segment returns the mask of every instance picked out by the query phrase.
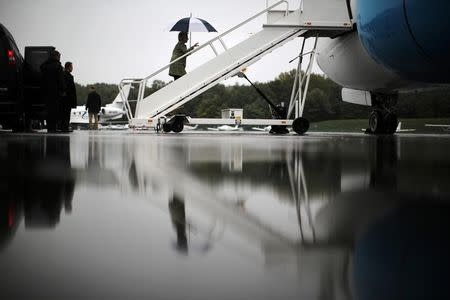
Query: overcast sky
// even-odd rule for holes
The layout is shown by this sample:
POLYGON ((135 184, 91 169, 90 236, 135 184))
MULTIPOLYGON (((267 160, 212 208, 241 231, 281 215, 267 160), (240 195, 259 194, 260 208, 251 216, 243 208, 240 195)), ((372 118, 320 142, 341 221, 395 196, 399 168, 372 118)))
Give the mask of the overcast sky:
MULTIPOLYGON (((172 50, 177 41, 177 33, 166 30, 170 23, 187 16, 191 13, 210 22, 220 33, 225 31, 265 8, 267 0, 239 0, 217 1, 195 0, 186 1, 178 0, 155 1, 147 0, 22 0, 0 0, 0 22, 10 30, 22 52, 25 46, 40 46, 53 45, 62 53, 62 62, 73 61, 75 80, 82 84, 99 82, 118 83, 122 78, 129 77, 137 78, 146 76, 169 63, 172 50)), ((249 68, 247 74, 252 80, 263 82, 274 79, 279 73, 295 68, 297 64, 288 62, 297 55, 300 48, 301 40, 297 39, 268 55, 249 68)), ((238 41, 262 29, 265 16, 248 25, 225 40, 231 46, 238 41)), ((213 57, 213 52, 209 48, 188 59, 187 71, 213 57)), ((216 36, 216 33, 193 33, 193 42, 204 42, 216 36)), ((171 79, 166 71, 155 78, 167 81, 171 79)), ((289 1, 292 9, 298 7, 299 0, 289 1)), ((243 79, 231 79, 226 83, 238 82, 244 84, 243 79)), ((316 66, 315 72, 320 72, 316 66)))

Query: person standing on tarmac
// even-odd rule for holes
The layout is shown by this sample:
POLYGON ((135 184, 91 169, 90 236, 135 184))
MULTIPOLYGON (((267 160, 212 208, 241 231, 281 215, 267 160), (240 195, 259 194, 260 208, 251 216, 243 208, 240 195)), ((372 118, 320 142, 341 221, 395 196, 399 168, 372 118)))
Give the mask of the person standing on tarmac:
MULTIPOLYGON (((199 45, 197 43, 188 49, 185 44, 187 43, 188 39, 188 32, 180 32, 178 36, 179 41, 174 48, 172 53, 171 62, 186 54, 191 51, 199 45)), ((176 62, 171 64, 169 70, 169 76, 172 76, 174 79, 174 81, 186 74, 186 56, 176 62)))
POLYGON ((89 123, 88 127, 91 131, 92 129, 97 130, 98 128, 98 115, 100 111, 101 107, 101 99, 99 94, 95 91, 95 87, 91 85, 90 90, 91 91, 88 95, 87 101, 86 104, 86 109, 88 110, 89 116, 89 123), (92 125, 92 119, 94 119, 94 125, 92 125))
POLYGON ((65 93, 64 76, 63 69, 61 65, 60 60, 61 55, 58 51, 54 50, 50 55, 50 56, 40 67, 42 74, 42 89, 45 100, 47 112, 47 132, 51 133, 55 133, 57 128, 57 124, 59 108, 59 105, 65 93))
POLYGON ((60 115, 61 125, 60 123, 61 128, 60 128, 62 132, 70 132, 69 126, 71 109, 76 108, 77 102, 76 90, 73 75, 71 74, 73 70, 73 66, 72 62, 66 62, 64 68, 64 80, 66 89, 66 93, 62 100, 61 105, 60 115))

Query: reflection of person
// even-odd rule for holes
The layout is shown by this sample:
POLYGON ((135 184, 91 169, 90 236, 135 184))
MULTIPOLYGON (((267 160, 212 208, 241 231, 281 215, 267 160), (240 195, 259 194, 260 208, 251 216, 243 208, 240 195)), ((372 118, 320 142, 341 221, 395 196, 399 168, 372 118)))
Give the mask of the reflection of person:
POLYGON ((89 167, 100 167, 100 154, 99 141, 96 139, 91 139, 93 140, 89 140, 88 149, 88 158, 87 163, 89 167))
POLYGON ((30 177, 25 181, 26 189, 24 206, 25 222, 25 226, 31 228, 53 228, 59 223, 62 210, 65 208, 67 213, 71 211, 75 182, 71 171, 70 152, 70 136, 64 136, 57 138, 47 138, 42 141, 45 145, 45 152, 35 158, 35 161, 31 161, 32 168, 36 168, 44 162, 48 169, 43 176, 37 172, 37 178, 30 177))
POLYGON ((188 249, 186 231, 186 222, 185 209, 185 205, 183 201, 179 199, 174 195, 172 199, 169 203, 169 208, 171 220, 176 231, 177 237, 177 249, 182 252, 187 253, 188 249))
POLYGON ((64 80, 66 89, 66 93, 62 100, 61 105, 61 112, 60 116, 61 122, 61 131, 65 132, 69 132, 69 128, 70 116, 71 108, 76 108, 77 101, 76 90, 75 86, 74 79, 71 73, 73 70, 73 64, 70 62, 66 62, 64 69, 64 80))
MULTIPOLYGON (((178 36, 178 42, 174 48, 172 53, 171 62, 186 54, 191 51, 198 46, 198 43, 188 49, 185 44, 187 43, 188 39, 188 32, 180 32, 178 36)), ((186 74, 186 56, 176 62, 171 64, 169 70, 169 75, 173 77, 175 81, 186 74)))
POLYGON ((0 194, 5 195, 0 202, 0 252, 7 247, 17 231, 24 218, 25 228, 54 228, 59 222, 63 207, 68 214, 71 210, 75 186, 75 179, 72 173, 70 157, 70 136, 62 136, 57 138, 41 136, 33 140, 33 143, 23 143, 23 141, 8 140, 3 142, 1 146, 5 155, 0 158, 0 163, 4 171, 0 176, 0 182, 5 183, 0 186, 0 194))
POLYGON ((98 115, 100 111, 101 107, 101 100, 100 96, 96 91, 94 86, 90 86, 90 92, 87 99, 86 108, 88 110, 89 116, 89 126, 88 124, 89 129, 93 129, 97 130, 98 128, 98 115), (94 119, 94 125, 92 125, 92 119, 94 119))
POLYGON ((61 54, 56 50, 51 53, 49 58, 41 65, 42 79, 42 89, 46 104, 47 114, 47 128, 48 132, 56 132, 56 126, 58 110, 58 106, 64 93, 65 88, 64 85, 64 76, 62 67, 60 61, 61 54))

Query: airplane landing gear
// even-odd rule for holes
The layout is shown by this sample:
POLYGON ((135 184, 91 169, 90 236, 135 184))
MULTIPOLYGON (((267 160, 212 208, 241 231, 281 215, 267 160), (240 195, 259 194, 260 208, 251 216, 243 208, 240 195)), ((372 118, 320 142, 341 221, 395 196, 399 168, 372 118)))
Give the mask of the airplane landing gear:
POLYGON ((378 134, 395 134, 398 123, 398 119, 396 113, 392 111, 392 107, 396 104, 397 97, 392 95, 373 95, 374 98, 373 101, 375 109, 370 113, 369 120, 369 128, 367 129, 367 133, 378 134))
POLYGON ((385 117, 385 132, 388 134, 393 134, 396 132, 398 124, 398 119, 396 114, 394 113, 388 113, 385 117))
POLYGON ((381 133, 383 128, 382 123, 383 123, 383 119, 382 115, 380 111, 375 110, 373 111, 372 111, 369 117, 369 128, 368 128, 371 133, 377 134, 381 133))
POLYGON ((374 134, 394 134, 396 130, 398 123, 398 119, 396 114, 392 112, 385 112, 383 115, 383 112, 379 110, 375 110, 370 113, 369 119, 369 125, 368 132, 374 134))

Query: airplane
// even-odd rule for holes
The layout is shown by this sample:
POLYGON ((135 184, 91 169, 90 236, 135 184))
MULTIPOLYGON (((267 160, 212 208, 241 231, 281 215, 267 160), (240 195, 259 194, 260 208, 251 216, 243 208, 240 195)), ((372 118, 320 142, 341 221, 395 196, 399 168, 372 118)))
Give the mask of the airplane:
POLYGON ((207 128, 208 130, 213 131, 242 131, 242 128, 238 128, 240 127, 237 125, 234 127, 227 125, 223 125, 215 128, 210 128, 212 127, 207 128))
POLYGON ((369 119, 369 132, 376 134, 391 134, 396 131, 398 120, 394 109, 399 93, 412 92, 420 90, 448 87, 450 83, 450 19, 448 15, 450 8, 450 0, 437 0, 429 1, 413 0, 409 1, 395 0, 372 1, 368 0, 347 0, 353 23, 353 30, 335 38, 318 39, 317 62, 322 71, 332 80, 342 86, 342 100, 346 102, 373 107, 369 119))
POLYGON ((263 128, 257 127, 252 127, 252 130, 257 131, 265 132, 269 132, 271 130, 271 126, 267 126, 263 128))
MULTIPOLYGON (((125 113, 126 115, 125 107, 122 100, 120 92, 113 101, 113 102, 102 107, 101 108, 99 116, 99 123, 106 123, 114 120, 118 120, 122 118, 125 113)), ((83 105, 72 109, 71 111, 70 124, 89 124, 89 118, 88 113, 85 106, 83 105)), ((124 95, 127 99, 131 89, 131 85, 127 85, 123 87, 124 95)))
POLYGON ((440 128, 444 130, 445 131, 450 131, 450 124, 425 124, 425 127, 431 127, 440 128))
POLYGON ((99 125, 99 130, 127 130, 129 129, 129 125, 127 124, 111 124, 107 125, 103 125, 105 126, 99 125))
POLYGON ((402 128, 402 122, 399 122, 397 127, 396 130, 397 133, 404 132, 413 132, 417 130, 415 129, 406 129, 402 128))

